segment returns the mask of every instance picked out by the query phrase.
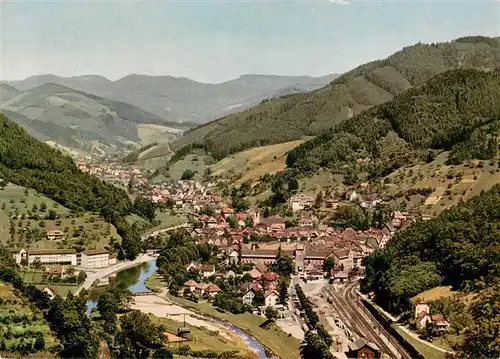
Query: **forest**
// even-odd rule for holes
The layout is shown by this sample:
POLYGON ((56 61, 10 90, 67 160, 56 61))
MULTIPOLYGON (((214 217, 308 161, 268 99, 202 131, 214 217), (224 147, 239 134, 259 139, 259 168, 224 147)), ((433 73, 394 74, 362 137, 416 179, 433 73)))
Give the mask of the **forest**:
POLYGON ((500 71, 486 72, 475 70, 454 70, 437 75, 422 85, 408 90, 386 103, 373 108, 335 126, 332 130, 309 141, 290 151, 287 157, 287 166, 303 174, 314 172, 322 167, 346 175, 364 172, 373 178, 387 175, 399 167, 420 161, 431 161, 436 151, 450 150, 450 162, 459 163, 467 159, 489 159, 495 156, 498 148, 497 137, 500 124, 500 71))
POLYGON ((373 292, 377 303, 394 314, 411 313, 413 306, 411 298, 428 289, 442 285, 450 285, 454 290, 466 293, 476 293, 476 299, 469 309, 473 320, 462 332, 465 339, 458 349, 468 358, 479 358, 498 357, 500 353, 500 344, 497 339, 500 328, 500 291, 495 292, 500 286, 498 279, 500 271, 500 187, 499 184, 487 192, 453 208, 428 221, 421 221, 395 235, 384 249, 365 259, 366 275, 362 282, 362 290, 367 293, 373 292), (484 343, 482 347, 477 343, 484 343))
POLYGON ((179 139, 172 144, 173 149, 187 152, 193 146, 203 146, 217 161, 231 154, 251 147, 269 145, 321 134, 338 124, 364 111, 388 101, 399 94, 430 79, 437 74, 458 68, 471 69, 492 69, 500 66, 500 42, 492 38, 476 36, 461 38, 448 43, 426 44, 417 44, 406 47, 385 59, 364 64, 340 76, 329 85, 321 89, 308 93, 290 95, 268 101, 248 110, 225 117, 189 130, 179 139))

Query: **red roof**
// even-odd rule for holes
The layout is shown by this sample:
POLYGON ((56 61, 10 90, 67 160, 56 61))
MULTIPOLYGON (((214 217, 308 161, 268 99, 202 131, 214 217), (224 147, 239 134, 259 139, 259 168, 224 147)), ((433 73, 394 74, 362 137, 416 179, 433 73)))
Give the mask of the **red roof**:
POLYGON ((279 275, 277 273, 273 272, 269 272, 262 275, 262 279, 266 281, 276 281, 279 277, 279 275))

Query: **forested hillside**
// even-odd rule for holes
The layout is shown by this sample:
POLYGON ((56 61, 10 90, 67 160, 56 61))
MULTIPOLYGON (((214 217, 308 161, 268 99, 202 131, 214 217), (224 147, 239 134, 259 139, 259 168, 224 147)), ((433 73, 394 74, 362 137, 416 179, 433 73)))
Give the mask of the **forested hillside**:
POLYGON ((36 140, 30 136, 17 124, 0 114, 0 178, 25 187, 32 188, 70 209, 77 211, 87 211, 101 214, 108 221, 116 226, 119 234, 123 238, 121 255, 131 258, 135 258, 139 251, 140 237, 137 232, 129 227, 123 217, 133 210, 131 202, 125 192, 90 175, 82 173, 76 166, 70 157, 64 155, 47 145, 36 140))
POLYGON ((298 139, 306 135, 316 135, 357 114, 372 107, 386 102, 409 88, 422 83, 439 73, 458 68, 493 69, 500 66, 500 40, 484 37, 466 37, 451 42, 427 45, 421 44, 407 47, 384 60, 376 61, 360 66, 334 80, 330 85, 310 93, 296 94, 264 102, 260 105, 250 109, 189 130, 173 145, 176 150, 194 144, 202 144, 218 160, 230 154, 246 148, 283 142, 298 139))
POLYGON ((500 71, 486 72, 475 70, 454 70, 436 76, 424 84, 406 91, 387 103, 380 105, 338 125, 332 130, 309 141, 289 152, 286 165, 300 173, 315 171, 324 166, 339 173, 356 175, 366 171, 372 178, 386 175, 401 166, 420 160, 431 160, 436 150, 450 150, 450 162, 459 163, 468 158, 481 159, 489 159, 495 157, 498 148, 496 136, 500 127, 500 71))
POLYGON ((498 238, 500 237, 500 186, 498 185, 487 192, 455 207, 428 221, 422 221, 395 235, 383 250, 366 259, 366 276, 363 281, 362 288, 365 292, 374 292, 376 301, 385 308, 397 314, 413 309, 409 299, 428 289, 441 285, 451 285, 455 290, 480 292, 470 310, 472 322, 465 322, 460 333, 464 335, 465 340, 459 348, 468 358, 491 358, 500 356, 500 343, 498 337, 500 326, 500 297, 498 277, 500 276, 500 247, 498 238))

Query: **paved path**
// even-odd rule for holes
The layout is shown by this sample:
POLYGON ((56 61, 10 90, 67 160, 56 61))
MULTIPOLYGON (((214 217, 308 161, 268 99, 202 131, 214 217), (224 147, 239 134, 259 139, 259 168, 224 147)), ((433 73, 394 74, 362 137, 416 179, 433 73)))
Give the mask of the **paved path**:
POLYGON ((158 230, 147 235, 144 235, 140 238, 144 239, 148 239, 147 238, 152 236, 153 237, 157 236, 158 234, 167 232, 178 229, 187 227, 188 226, 188 222, 186 222, 184 223, 176 226, 158 230))
POLYGON ((96 269, 86 270, 87 274, 87 277, 84 283, 73 293, 77 296, 82 289, 89 289, 95 281, 110 276, 110 275, 125 269, 156 259, 156 257, 148 254, 143 254, 132 261, 122 261, 112 266, 100 269, 96 269))

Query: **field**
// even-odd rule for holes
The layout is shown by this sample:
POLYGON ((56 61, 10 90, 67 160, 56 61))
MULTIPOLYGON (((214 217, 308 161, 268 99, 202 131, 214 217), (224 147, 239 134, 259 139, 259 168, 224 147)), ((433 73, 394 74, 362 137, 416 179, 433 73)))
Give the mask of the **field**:
POLYGON ((8 240, 10 236, 9 232, 10 224, 10 220, 7 213, 5 211, 1 210, 0 211, 0 243, 6 243, 8 240))
POLYGON ((257 147, 231 155, 223 159, 212 166, 212 175, 237 179, 236 183, 241 183, 247 180, 255 181, 267 173, 272 174, 284 170, 286 166, 285 161, 287 152, 305 142, 305 139, 266 146, 257 147))
POLYGON ((7 348, 13 345, 16 345, 22 341, 34 343, 38 332, 43 335, 45 343, 45 349, 35 355, 35 357, 54 357, 44 351, 57 344, 57 340, 50 330, 49 326, 43 318, 42 313, 35 311, 25 299, 16 295, 12 285, 0 282, 0 299, 3 302, 0 306, 0 316, 3 322, 0 326, 0 337, 6 344, 7 348))
POLYGON ((261 343, 272 351, 281 358, 296 359, 300 359, 299 350, 300 341, 294 337, 290 336, 274 325, 265 329, 259 327, 264 322, 263 318, 249 313, 237 315, 229 313, 221 313, 208 303, 195 303, 191 301, 169 295, 168 299, 177 304, 186 308, 190 308, 203 314, 225 320, 232 323, 253 336, 261 343))
POLYGON ((398 333, 399 333, 413 346, 423 355, 425 359, 443 359, 446 357, 446 353, 440 351, 430 346, 423 343, 409 335, 401 329, 400 330, 399 325, 393 324, 393 326, 398 333))
POLYGON ((8 184, 3 190, 0 190, 0 205, 5 212, 14 215, 15 213, 24 214, 32 210, 34 205, 39 209, 43 202, 49 211, 51 209, 61 215, 70 213, 70 211, 56 202, 46 197, 32 189, 27 189, 23 187, 12 184, 8 184))
POLYGON ((181 160, 170 166, 168 173, 169 173, 171 178, 175 180, 180 180, 182 175, 185 170, 189 169, 195 172, 194 180, 200 180, 204 173, 205 169, 213 164, 213 158, 209 156, 202 150, 197 150, 192 154, 188 155, 181 160))
MULTIPOLYGON (((187 324, 184 326, 189 328, 190 332, 187 336, 188 341, 182 343, 181 345, 187 345, 194 351, 213 351, 218 353, 229 352, 237 352, 241 355, 249 354, 248 350, 243 342, 234 338, 229 339, 222 336, 215 332, 203 327, 198 327, 187 324)), ((167 332, 174 334, 176 334, 180 326, 179 322, 166 318, 158 318, 151 315, 151 318, 155 321, 160 323, 165 327, 167 332)), ((178 345, 177 343, 169 345, 174 348, 178 345)))
POLYGON ((33 284, 39 289, 43 289, 44 287, 49 285, 55 289, 58 295, 62 297, 66 297, 70 293, 75 292, 78 287, 78 284, 54 284, 50 283, 50 284, 44 282, 42 278, 42 272, 34 271, 25 271, 20 273, 24 283, 33 284))
POLYGON ((429 301, 436 300, 441 298, 445 298, 453 296, 456 292, 452 291, 452 290, 451 286, 439 286, 441 287, 436 287, 426 291, 419 294, 413 298, 412 297, 412 301, 414 301, 418 298, 420 298, 424 300, 425 301, 429 301))
POLYGON ((87 249, 104 249, 109 246, 112 238, 122 241, 114 226, 106 222, 98 216, 87 214, 80 217, 64 218, 53 220, 23 220, 19 219, 13 220, 16 231, 13 242, 9 246, 17 247, 29 244, 31 249, 62 249, 80 247, 87 249), (66 232, 66 239, 58 241, 45 239, 44 232, 56 229, 66 232))
POLYGON ((432 188, 433 192, 426 198, 419 196, 411 196, 408 209, 413 208, 420 209, 423 214, 435 216, 445 209, 454 206, 462 200, 465 201, 489 189, 494 185, 500 182, 500 170, 497 164, 486 161, 474 161, 459 165, 447 165, 448 152, 444 152, 435 158, 432 162, 399 169, 388 176, 385 181, 389 183, 382 194, 393 195, 402 190, 421 188, 432 188))

